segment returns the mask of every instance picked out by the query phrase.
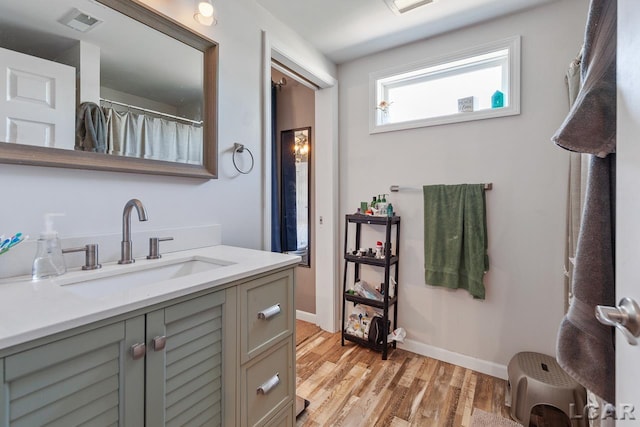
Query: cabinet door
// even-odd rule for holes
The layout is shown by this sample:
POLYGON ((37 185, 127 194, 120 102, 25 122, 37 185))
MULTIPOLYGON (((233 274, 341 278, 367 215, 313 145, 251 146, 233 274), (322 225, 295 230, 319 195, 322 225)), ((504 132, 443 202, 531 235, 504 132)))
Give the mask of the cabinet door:
MULTIPOLYGON (((0 425, 13 427, 26 426, 69 426, 87 423, 91 425, 123 425, 127 419, 139 420, 144 407, 135 405, 135 399, 129 401, 130 391, 125 389, 128 382, 144 376, 144 363, 132 364, 126 341, 127 322, 118 322, 9 356, 0 365, 0 377, 4 388, 0 395, 0 425), (131 375, 125 382, 126 373, 131 375)), ((144 325, 144 318, 140 317, 129 322, 130 330, 144 325)))
POLYGON ((222 324, 225 295, 223 290, 162 309, 148 314, 147 321, 146 426, 174 426, 197 425, 216 426, 222 424, 222 324))

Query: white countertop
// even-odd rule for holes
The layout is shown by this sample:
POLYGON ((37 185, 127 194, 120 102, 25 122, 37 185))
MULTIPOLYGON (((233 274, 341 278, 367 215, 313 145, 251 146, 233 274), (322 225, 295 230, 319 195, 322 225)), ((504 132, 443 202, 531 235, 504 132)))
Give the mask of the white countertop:
POLYGON ((88 271, 75 269, 55 278, 34 281, 29 277, 17 277, 0 281, 0 350, 73 328, 119 315, 206 289, 212 289, 231 282, 275 269, 293 265, 299 262, 301 257, 249 249, 221 245, 163 254, 160 260, 136 259, 135 264, 123 265, 112 263, 103 264, 103 269, 88 271), (68 284, 120 273, 163 265, 189 258, 201 258, 219 262, 222 266, 211 270, 113 292, 99 292, 100 295, 89 297, 71 291, 68 284))

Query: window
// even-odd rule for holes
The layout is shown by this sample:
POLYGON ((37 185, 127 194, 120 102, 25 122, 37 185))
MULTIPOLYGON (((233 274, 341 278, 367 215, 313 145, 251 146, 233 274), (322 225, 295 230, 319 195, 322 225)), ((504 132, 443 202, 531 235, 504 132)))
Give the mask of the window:
POLYGON ((520 37, 515 37, 474 48, 466 51, 370 74, 370 86, 373 102, 370 118, 370 132, 374 133, 421 127, 519 114, 519 91, 520 37))

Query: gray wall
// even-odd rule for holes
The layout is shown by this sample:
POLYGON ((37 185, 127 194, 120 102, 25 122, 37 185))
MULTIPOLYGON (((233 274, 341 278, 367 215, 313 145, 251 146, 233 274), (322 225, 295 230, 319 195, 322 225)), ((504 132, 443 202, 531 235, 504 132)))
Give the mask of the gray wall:
POLYGON ((407 330, 407 348, 502 376, 510 357, 518 351, 531 350, 554 355, 557 329, 563 314, 563 263, 568 153, 552 144, 549 139, 567 114, 568 106, 564 75, 569 63, 580 50, 589 1, 566 0, 339 65, 340 97, 340 205, 342 214, 354 212, 361 201, 370 200, 373 194, 387 193, 391 184, 420 187, 426 184, 493 183, 493 190, 487 193, 490 270, 485 277, 486 301, 473 300, 469 293, 427 286, 424 282, 423 203, 421 191, 393 193, 390 198, 402 221, 399 297, 399 325, 407 330), (516 35, 522 35, 521 115, 370 135, 368 131, 369 111, 373 108, 368 83, 370 72, 462 50, 516 35))

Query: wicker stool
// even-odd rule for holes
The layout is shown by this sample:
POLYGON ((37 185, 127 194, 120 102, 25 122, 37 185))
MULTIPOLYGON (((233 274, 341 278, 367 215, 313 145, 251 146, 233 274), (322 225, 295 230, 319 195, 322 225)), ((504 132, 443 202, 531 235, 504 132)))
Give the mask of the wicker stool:
MULTIPOLYGON (((564 413, 571 419, 570 405, 574 403, 574 414, 581 414, 586 404, 586 390, 574 380, 561 368, 553 357, 538 353, 530 352, 522 352, 515 355, 508 364, 508 373, 511 404, 510 414, 513 419, 528 427, 532 409, 538 405, 548 405, 556 408, 564 413)), ((571 420, 573 426, 586 426, 583 418, 571 420)))

